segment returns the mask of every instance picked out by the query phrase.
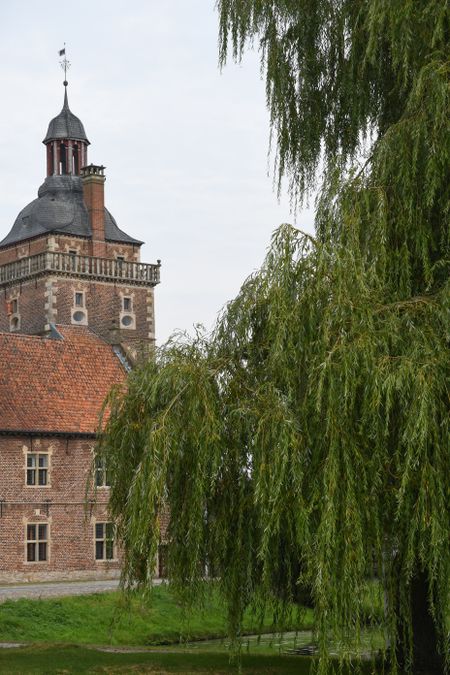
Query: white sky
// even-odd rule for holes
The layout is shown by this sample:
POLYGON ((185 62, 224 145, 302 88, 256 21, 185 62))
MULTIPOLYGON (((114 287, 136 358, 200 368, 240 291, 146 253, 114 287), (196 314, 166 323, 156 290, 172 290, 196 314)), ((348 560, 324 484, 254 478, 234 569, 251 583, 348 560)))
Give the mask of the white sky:
MULTIPOLYGON (((176 329, 190 330, 198 322, 210 329, 220 308, 237 293, 242 282, 262 261, 273 231, 281 222, 294 222, 286 196, 278 203, 273 187, 272 164, 268 159, 269 121, 257 54, 248 52, 241 67, 230 62, 220 74, 218 67, 218 19, 213 0, 80 0, 73 2, 24 0, 0 1, 0 195, 0 240, 8 233, 19 211, 35 197, 45 177, 45 149, 42 143, 50 119, 59 113, 63 100, 63 76, 57 53, 66 41, 67 56, 72 65, 68 74, 70 109, 82 120, 91 143, 89 161, 107 166, 106 204, 123 230, 147 243, 141 248, 143 262, 162 260, 162 281, 156 290, 156 332, 159 345, 176 329)), ((301 228, 312 230, 312 212, 303 212, 296 217, 301 228)))

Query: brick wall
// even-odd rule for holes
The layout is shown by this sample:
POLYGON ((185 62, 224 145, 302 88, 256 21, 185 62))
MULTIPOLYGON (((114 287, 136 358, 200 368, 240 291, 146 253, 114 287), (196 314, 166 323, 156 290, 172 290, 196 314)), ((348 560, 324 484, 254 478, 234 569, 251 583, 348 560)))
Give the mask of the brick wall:
POLYGON ((48 249, 48 236, 43 236, 20 243, 0 250, 0 265, 17 260, 22 258, 40 253, 48 249))
POLYGON ((154 341, 154 316, 153 289, 96 281, 91 282, 78 279, 56 278, 53 284, 54 308, 56 312, 55 319, 56 323, 71 324, 74 307, 74 293, 83 291, 85 302, 85 312, 87 319, 87 325, 107 341, 122 342, 135 345, 154 341), (134 322, 130 328, 121 328, 121 319, 124 313, 134 317, 134 322), (131 309, 129 313, 123 311, 123 297, 131 298, 131 309), (115 327, 115 335, 111 334, 115 327))
MULTIPOLYGON (((90 239, 79 237, 60 235, 52 233, 47 235, 26 241, 0 250, 0 265, 8 263, 25 257, 35 255, 47 251, 54 251, 69 252, 69 250, 76 250, 79 255, 92 255, 92 243, 90 239)), ((136 245, 121 243, 105 242, 105 257, 114 259, 118 256, 122 256, 127 260, 138 262, 140 261, 140 248, 136 245)))
POLYGON ((92 457, 92 442, 78 439, 37 438, 0 436, 0 500, 4 500, 1 505, 0 530, 0 583, 43 580, 55 578, 104 578, 118 575, 120 560, 95 561, 94 523, 108 521, 107 503, 109 488, 97 488, 97 503, 91 507, 85 499, 92 457), (26 562, 26 527, 27 523, 46 523, 48 530, 48 553, 46 561, 26 562), (26 486, 26 455, 30 452, 49 452, 48 487, 26 486))
POLYGON ((18 300, 19 332, 30 334, 39 334, 43 332, 45 324, 48 320, 50 314, 48 310, 54 308, 54 303, 53 299, 49 297, 50 285, 50 280, 41 278, 27 281, 1 291, 0 298, 0 331, 6 332, 10 332, 10 321, 15 315, 8 315, 7 306, 7 302, 16 299, 18 300))

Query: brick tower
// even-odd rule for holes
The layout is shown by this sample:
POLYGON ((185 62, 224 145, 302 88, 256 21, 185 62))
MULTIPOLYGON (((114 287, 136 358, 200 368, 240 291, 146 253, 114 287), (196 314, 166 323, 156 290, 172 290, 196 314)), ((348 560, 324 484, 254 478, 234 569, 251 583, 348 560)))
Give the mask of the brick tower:
POLYGON ((0 243, 0 331, 45 335, 53 324, 85 325, 111 344, 121 344, 128 356, 134 359, 154 343, 154 286, 159 283, 160 264, 140 263, 141 242, 122 231, 104 204, 105 167, 89 164, 87 159, 89 142, 82 123, 69 109, 66 81, 63 109, 50 123, 43 143, 46 147, 47 177, 38 192, 38 197, 20 212, 10 232, 0 243))

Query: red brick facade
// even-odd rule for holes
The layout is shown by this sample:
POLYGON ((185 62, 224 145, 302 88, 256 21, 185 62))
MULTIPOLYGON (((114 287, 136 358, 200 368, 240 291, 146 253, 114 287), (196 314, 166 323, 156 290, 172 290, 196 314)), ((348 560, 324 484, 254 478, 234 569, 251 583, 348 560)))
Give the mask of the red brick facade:
POLYGON ((72 578, 104 578, 118 575, 119 563, 116 552, 112 560, 96 560, 95 543, 95 523, 109 521, 107 507, 109 488, 97 488, 95 505, 88 500, 94 497, 94 489, 85 498, 92 458, 93 440, 83 440, 75 438, 37 437, 17 436, 0 436, 0 583, 72 578), (28 524, 47 524, 46 560, 27 561, 27 528, 28 524), (48 455, 48 485, 40 487, 27 485, 27 456, 41 453, 48 455))

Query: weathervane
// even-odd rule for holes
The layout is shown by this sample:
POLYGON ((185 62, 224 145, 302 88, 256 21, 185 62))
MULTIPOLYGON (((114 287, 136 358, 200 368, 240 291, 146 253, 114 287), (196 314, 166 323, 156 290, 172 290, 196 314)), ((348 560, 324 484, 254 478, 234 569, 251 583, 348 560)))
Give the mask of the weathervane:
POLYGON ((58 51, 59 56, 64 58, 60 61, 60 65, 64 72, 64 85, 66 88, 68 84, 67 79, 67 70, 70 68, 71 64, 67 59, 66 54, 66 44, 64 41, 64 48, 58 51))

